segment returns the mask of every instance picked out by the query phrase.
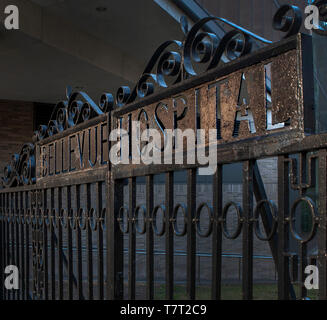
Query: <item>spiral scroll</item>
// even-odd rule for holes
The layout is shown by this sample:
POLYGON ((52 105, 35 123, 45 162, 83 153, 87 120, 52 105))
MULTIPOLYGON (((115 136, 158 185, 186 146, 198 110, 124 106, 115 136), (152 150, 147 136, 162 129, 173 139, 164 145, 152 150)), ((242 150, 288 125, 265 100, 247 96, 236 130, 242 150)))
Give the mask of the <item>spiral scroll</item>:
POLYGON ((34 184, 36 179, 35 176, 35 150, 34 145, 29 143, 24 145, 21 150, 20 154, 14 154, 12 158, 11 163, 5 167, 4 172, 2 179, 2 184, 4 188, 13 187, 24 185, 29 185, 34 184))
POLYGON ((101 96, 99 106, 84 92, 72 92, 68 86, 67 91, 67 100, 59 102, 54 108, 48 125, 41 125, 34 134, 34 141, 40 141, 47 137, 52 136, 67 129, 75 126, 80 123, 84 122, 93 118, 104 114, 108 111, 112 109, 113 103, 113 95, 106 93, 101 96))
POLYGON ((282 5, 277 11, 273 19, 273 27, 275 30, 284 32, 287 34, 283 37, 286 38, 293 35, 294 35, 299 32, 300 29, 302 24, 302 16, 301 11, 298 7, 291 5, 282 5))

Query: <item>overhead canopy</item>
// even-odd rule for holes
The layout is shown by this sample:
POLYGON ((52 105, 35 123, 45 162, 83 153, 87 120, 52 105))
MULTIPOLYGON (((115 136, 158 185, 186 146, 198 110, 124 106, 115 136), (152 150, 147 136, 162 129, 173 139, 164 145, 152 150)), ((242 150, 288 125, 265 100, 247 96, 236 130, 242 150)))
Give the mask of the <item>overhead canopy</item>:
MULTIPOLYGON (((144 0, 133 1, 129 0, 112 1, 96 0, 32 0, 28 1, 16 0, 15 4, 19 7, 20 21, 19 30, 7 30, 2 27, 0 35, 0 66, 2 82, 0 88, 0 99, 7 99, 40 102, 57 102, 64 97, 66 85, 70 85, 80 90, 84 90, 97 100, 102 92, 115 92, 122 85, 132 85, 137 81, 145 66, 155 50, 163 41, 175 39, 180 40, 183 36, 178 21, 159 6, 154 1, 144 0)), ((6 5, 13 4, 12 1, 0 0, 0 10, 3 22, 4 16, 3 12, 6 5)))

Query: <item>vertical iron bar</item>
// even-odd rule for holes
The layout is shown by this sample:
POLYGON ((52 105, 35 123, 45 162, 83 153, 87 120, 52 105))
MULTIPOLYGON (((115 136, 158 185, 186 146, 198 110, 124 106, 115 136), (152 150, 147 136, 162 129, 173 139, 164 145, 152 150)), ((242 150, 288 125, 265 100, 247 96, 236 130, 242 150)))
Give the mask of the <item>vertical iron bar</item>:
POLYGON ((20 226, 21 250, 20 255, 21 253, 21 265, 20 269, 21 287, 21 299, 24 300, 25 298, 25 254, 26 242, 24 228, 24 224, 26 223, 25 218, 26 213, 24 205, 24 192, 21 192, 20 198, 21 216, 20 222, 20 226))
POLYGON ((82 259, 82 241, 80 224, 79 222, 81 218, 79 215, 80 215, 80 185, 75 185, 75 194, 77 215, 76 228, 76 235, 77 255, 77 263, 78 283, 78 296, 80 300, 83 298, 83 280, 82 259))
POLYGON ((58 194, 58 231, 57 246, 58 252, 57 250, 58 258, 58 274, 59 294, 59 300, 63 300, 63 248, 63 242, 62 221, 63 217, 62 215, 63 211, 62 210, 62 189, 60 186, 57 190, 58 194))
MULTIPOLYGON (((6 211, 5 208, 5 195, 3 192, 1 195, 1 216, 2 214, 1 221, 1 246, 1 250, 0 255, 1 253, 2 269, 3 271, 6 265, 5 257, 6 251, 6 247, 5 228, 6 211)), ((0 286, 2 289, 2 300, 6 300, 6 294, 4 284, 4 275, 2 271, 1 273, 1 282, 0 286)))
MULTIPOLYGON (((9 254, 9 243, 8 234, 9 224, 8 220, 9 218, 8 199, 8 192, 4 197, 4 203, 6 215, 5 226, 5 230, 4 234, 5 240, 5 265, 6 267, 9 263, 8 252, 9 254)), ((5 292, 6 300, 9 300, 9 292, 7 289, 5 292)))
POLYGON ((190 300, 195 300, 196 280, 196 233, 194 221, 195 216, 196 200, 196 169, 189 169, 187 172, 187 226, 187 295, 190 300))
POLYGON ((51 188, 50 195, 50 205, 51 209, 50 216, 50 242, 51 270, 51 298, 52 300, 56 300, 56 278, 55 257, 55 227, 56 223, 55 210, 55 205, 54 188, 51 188))
POLYGON ((151 217, 154 206, 154 194, 153 175, 146 176, 146 204, 147 208, 146 237, 146 272, 147 282, 146 295, 146 299, 150 300, 154 300, 154 245, 153 232, 151 220, 151 217))
MULTIPOLYGON (((19 193, 17 192, 15 192, 15 224, 14 222, 15 228, 15 264, 18 268, 18 270, 20 270, 19 244, 19 200, 19 193)), ((19 289, 14 291, 16 300, 20 300, 20 291, 17 291, 21 289, 19 289)))
MULTIPOLYGON (((5 194, 5 200, 6 216, 6 224, 5 222, 6 229, 5 231, 6 247, 5 264, 6 266, 10 264, 9 257, 10 248, 9 229, 9 224, 10 214, 9 207, 8 203, 9 203, 8 199, 9 199, 9 193, 5 194)), ((10 300, 10 295, 9 290, 6 290, 6 296, 7 300, 10 300)))
POLYGON ((299 255, 300 262, 299 269, 300 267, 299 274, 300 292, 300 296, 303 300, 304 299, 307 297, 307 290, 304 284, 306 276, 305 272, 304 272, 307 265, 307 245, 308 244, 300 242, 299 255))
MULTIPOLYGON (((304 284, 306 276, 305 271, 305 270, 307 263, 306 258, 307 260, 307 243, 303 242, 300 243, 299 253, 300 263, 299 267, 300 267, 299 273, 300 289, 300 295, 302 299, 306 298, 307 294, 307 290, 304 284)), ((300 155, 300 171, 301 169, 299 181, 300 184, 305 183, 307 183, 306 179, 307 175, 307 153, 305 152, 301 152, 300 155)), ((300 195, 301 197, 305 196, 305 190, 307 189, 300 188, 300 195)), ((308 168, 308 171, 312 169, 308 168)))
POLYGON ((253 174, 254 160, 248 160, 243 163, 243 208, 244 212, 243 241, 243 246, 242 250, 243 252, 242 275, 242 292, 244 300, 253 300, 253 220, 252 222, 253 214, 253 174))
POLYGON ((286 223, 289 216, 289 181, 288 176, 289 172, 287 163, 285 160, 289 157, 283 155, 278 157, 278 242, 278 298, 281 300, 288 300, 289 298, 290 279, 289 276, 289 259, 286 254, 288 250, 288 226, 286 223))
POLYGON ((166 195, 166 215, 165 219, 166 239, 166 271, 165 269, 166 275, 166 300, 172 300, 174 295, 174 248, 173 244, 174 236, 173 229, 171 221, 173 212, 174 198, 174 172, 167 172, 166 175, 165 193, 166 195))
POLYGON ((212 251, 212 300, 221 300, 221 278, 222 256, 222 231, 221 222, 222 216, 223 192, 222 188, 223 180, 223 166, 218 164, 217 170, 214 176, 213 181, 213 200, 214 220, 212 251))
POLYGON ((107 290, 107 295, 110 300, 118 299, 122 300, 124 296, 123 283, 123 264, 124 260, 123 253, 123 235, 121 231, 117 220, 120 208, 123 206, 123 180, 113 180, 109 171, 108 173, 107 180, 107 190, 109 190, 109 195, 106 196, 107 206, 109 209, 107 223, 107 246, 108 250, 107 255, 107 283, 108 281, 107 290))
MULTIPOLYGON (((10 240, 11 232, 11 210, 10 205, 11 193, 8 193, 6 196, 6 205, 8 214, 7 231, 6 236, 7 234, 7 261, 6 266, 11 264, 11 238, 10 240)), ((7 291, 8 300, 11 300, 11 292, 12 291, 8 290, 7 291)))
POLYGON ((49 222, 50 220, 49 212, 47 212, 47 189, 44 189, 43 192, 43 217, 44 215, 42 227, 43 225, 43 252, 44 272, 44 284, 45 300, 49 300, 49 289, 48 266, 49 268, 48 261, 48 228, 46 222, 46 218, 47 216, 49 222))
POLYGON ((129 208, 128 213, 129 219, 128 224, 129 222, 129 258, 128 281, 128 296, 129 300, 135 300, 135 296, 136 274, 135 276, 136 270, 136 230, 135 225, 136 221, 135 220, 136 196, 136 179, 136 177, 129 178, 129 208))
POLYGON ((25 257, 26 263, 26 267, 25 271, 26 271, 25 275, 26 287, 26 300, 30 300, 30 294, 29 290, 30 286, 29 284, 30 280, 30 230, 31 216, 31 211, 29 195, 30 194, 27 190, 25 193, 25 206, 27 211, 26 218, 27 219, 25 227, 26 251, 25 249, 26 259, 25 257))
POLYGON ((72 235, 71 220, 74 219, 72 212, 72 207, 71 190, 71 186, 67 186, 66 193, 67 191, 67 214, 68 218, 67 225, 67 233, 68 253, 68 298, 69 300, 73 300, 73 293, 74 295, 73 286, 73 250, 72 235))
POLYGON ((129 230, 129 247, 128 254, 129 252, 128 273, 128 296, 129 300, 135 300, 135 287, 136 275, 135 277, 136 270, 135 266, 136 266, 135 262, 136 258, 136 242, 135 223, 136 223, 135 219, 136 195, 136 178, 129 178, 128 180, 129 194, 128 192, 129 199, 128 214, 129 220, 128 218, 129 230))
MULTIPOLYGON (((7 260, 7 265, 11 265, 12 263, 11 258, 12 260, 11 252, 11 248, 12 244, 11 239, 11 222, 12 224, 11 215, 12 214, 11 207, 11 193, 8 193, 7 196, 7 205, 9 216, 8 226, 7 231, 7 239, 8 243, 7 254, 8 259, 7 260)), ((10 301, 12 298, 12 294, 11 290, 8 290, 8 295, 10 301)))
MULTIPOLYGON (((5 195, 3 192, 1 195, 1 216, 2 214, 1 221, 1 250, 0 255, 1 253, 2 269, 0 270, 4 270, 6 264, 5 263, 6 246, 5 231, 5 221, 6 217, 5 204, 5 195)), ((6 294, 4 284, 4 276, 2 272, 1 277, 1 282, 0 286, 2 287, 2 300, 6 300, 6 294)))
POLYGON ((102 197, 102 186, 103 182, 97 182, 96 185, 96 199, 97 203, 96 203, 98 215, 99 218, 97 222, 97 226, 98 246, 98 292, 99 300, 103 300, 104 298, 104 267, 103 246, 103 224, 102 219, 106 218, 104 216, 102 217, 103 210, 102 197))
POLYGON ((323 149, 319 151, 319 176, 319 214, 318 237, 318 258, 319 282, 319 300, 327 300, 327 260, 326 256, 327 248, 327 233, 326 229, 327 221, 326 215, 327 211, 327 202, 326 198, 327 192, 327 149, 323 149))
MULTIPOLYGON (((9 263, 10 265, 9 258, 9 251, 10 247, 9 236, 9 221, 10 215, 8 202, 9 196, 8 192, 6 195, 5 193, 5 207, 6 213, 5 232, 5 265, 6 267, 9 263)), ((9 290, 6 290, 6 299, 8 300, 10 299, 9 290)))
POLYGON ((85 224, 86 222, 87 251, 87 262, 88 282, 88 298, 89 300, 93 300, 93 253, 92 242, 92 238, 91 221, 90 223, 91 215, 91 184, 87 183, 89 184, 86 184, 86 189, 87 195, 86 193, 87 203, 87 215, 88 219, 86 219, 85 224))
MULTIPOLYGON (((10 226, 11 227, 10 234, 11 238, 10 239, 11 248, 10 261, 10 265, 16 265, 15 260, 15 225, 14 221, 15 217, 14 198, 14 193, 10 193, 10 209, 11 213, 10 226)), ((14 301, 16 298, 16 290, 10 290, 11 296, 11 297, 14 301)))
MULTIPOLYGON (((8 253, 7 251, 8 258, 7 262, 8 261, 7 265, 11 265, 12 263, 12 210, 11 203, 12 193, 9 193, 7 199, 7 203, 9 215, 8 228, 7 232, 8 248, 8 253)), ((9 301, 10 300, 12 300, 12 290, 8 290, 9 301)))

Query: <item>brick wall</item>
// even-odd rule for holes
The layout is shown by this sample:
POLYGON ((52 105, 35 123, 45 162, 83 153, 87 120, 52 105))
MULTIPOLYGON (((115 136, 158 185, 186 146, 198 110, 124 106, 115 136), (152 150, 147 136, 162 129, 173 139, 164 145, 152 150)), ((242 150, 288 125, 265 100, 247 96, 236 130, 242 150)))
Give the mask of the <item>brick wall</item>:
POLYGON ((2 175, 4 166, 7 165, 11 158, 11 155, 15 153, 19 153, 23 144, 31 141, 33 133, 33 103, 29 102, 24 102, 0 100, 0 171, 0 175, 2 175))

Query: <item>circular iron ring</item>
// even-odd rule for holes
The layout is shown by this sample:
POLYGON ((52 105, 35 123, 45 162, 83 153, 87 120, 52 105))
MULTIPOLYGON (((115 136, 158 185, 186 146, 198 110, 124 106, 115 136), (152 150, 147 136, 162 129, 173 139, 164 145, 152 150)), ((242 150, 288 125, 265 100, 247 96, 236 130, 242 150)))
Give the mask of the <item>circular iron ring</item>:
POLYGON ((242 227, 243 220, 242 218, 243 214, 242 209, 239 204, 236 203, 231 201, 226 204, 223 210, 222 220, 223 218, 222 229, 223 233, 226 238, 231 240, 236 239, 239 235, 241 231, 242 227), (231 208, 232 206, 236 209, 238 220, 237 227, 234 233, 230 234, 227 229, 226 220, 227 214, 229 210, 230 206, 231 208))
POLYGON ((174 209, 173 214, 173 227, 175 235, 181 237, 185 235, 187 231, 187 207, 183 204, 177 204, 174 209), (179 230, 177 220, 179 209, 182 209, 183 221, 184 219, 183 229, 181 230, 179 230))
POLYGON ((153 230, 156 235, 160 237, 160 236, 164 235, 165 231, 166 223, 165 221, 166 209, 164 205, 157 205, 153 210, 151 220, 152 218, 152 224, 153 230), (162 210, 163 213, 162 228, 159 233, 157 226, 157 214, 159 210, 162 210))
POLYGON ((290 229, 293 237, 297 240, 303 243, 309 242, 314 236, 316 231, 318 221, 317 223, 316 217, 317 218, 315 205, 312 199, 306 196, 305 197, 301 197, 296 200, 293 204, 291 209, 290 224, 290 229), (302 237, 296 230, 295 221, 296 223, 295 215, 296 209, 299 203, 302 203, 300 202, 304 202, 308 204, 310 211, 312 222, 312 227, 307 237, 302 237))
POLYGON ((144 234, 146 231, 146 208, 143 206, 137 206, 134 213, 135 225, 136 231, 140 234, 144 234), (141 209, 143 216, 143 224, 142 228, 140 227, 139 218, 139 213, 141 209))
POLYGON ((206 203, 201 203, 198 208, 196 212, 196 217, 195 222, 196 220, 196 230, 199 236, 204 238, 209 237, 212 231, 213 225, 213 208, 209 205, 206 203), (207 231, 205 232, 202 231, 200 223, 201 217, 201 213, 203 208, 206 208, 209 216, 209 223, 207 231))
POLYGON ((118 216, 117 220, 119 224, 119 227, 122 233, 127 234, 129 231, 129 211, 127 207, 126 206, 122 206, 119 210, 118 216), (127 225, 125 229, 124 228, 124 213, 127 213, 127 221, 126 225, 127 225))

